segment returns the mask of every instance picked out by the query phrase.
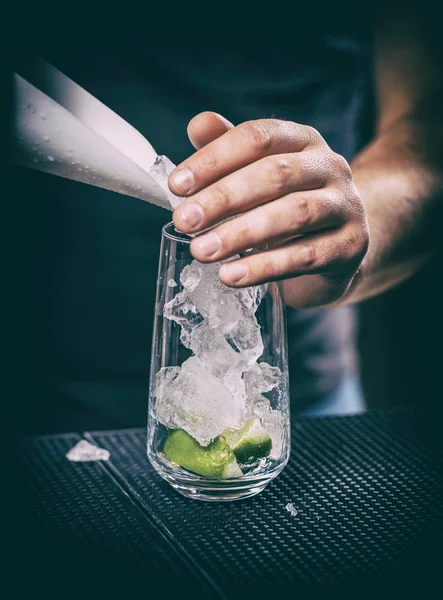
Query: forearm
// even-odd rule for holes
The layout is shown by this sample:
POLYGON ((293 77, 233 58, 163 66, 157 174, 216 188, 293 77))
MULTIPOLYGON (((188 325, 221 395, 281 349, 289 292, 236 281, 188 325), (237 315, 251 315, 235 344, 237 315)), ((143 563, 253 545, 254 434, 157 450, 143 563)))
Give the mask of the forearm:
POLYGON ((366 207, 370 233, 370 243, 366 257, 343 303, 355 303, 370 297, 394 286, 415 272, 435 255, 441 243, 438 231, 443 197, 443 165, 439 164, 443 155, 439 132, 443 130, 441 118, 437 115, 424 118, 412 117, 401 119, 382 132, 356 158, 352 164, 354 179, 366 207))

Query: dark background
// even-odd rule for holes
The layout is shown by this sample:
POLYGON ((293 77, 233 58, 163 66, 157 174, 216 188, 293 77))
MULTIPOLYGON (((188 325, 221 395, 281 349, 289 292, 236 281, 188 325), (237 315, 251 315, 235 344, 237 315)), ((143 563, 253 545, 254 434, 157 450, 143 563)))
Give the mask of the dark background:
POLYGON ((433 405, 441 412, 442 398, 441 379, 443 374, 441 345, 442 335, 442 313, 441 256, 439 256, 424 269, 396 288, 361 304, 359 308, 360 318, 359 346, 363 384, 369 408, 380 408, 388 406, 415 405, 433 405))

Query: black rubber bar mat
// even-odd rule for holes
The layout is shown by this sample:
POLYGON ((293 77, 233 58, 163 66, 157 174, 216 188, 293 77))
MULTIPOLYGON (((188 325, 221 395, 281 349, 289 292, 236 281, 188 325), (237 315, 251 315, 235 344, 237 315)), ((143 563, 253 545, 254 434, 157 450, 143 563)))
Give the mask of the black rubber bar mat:
MULTIPOLYGON (((111 477, 103 462, 75 463, 68 461, 65 455, 82 437, 75 434, 41 437, 23 441, 20 454, 20 474, 23 487, 17 499, 20 518, 21 547, 19 565, 23 580, 18 582, 34 595, 38 591, 48 596, 51 591, 63 598, 72 595, 88 598, 94 589, 97 598, 117 595, 117 590, 128 592, 142 587, 147 594, 165 583, 164 597, 170 598, 174 593, 205 589, 201 580, 187 564, 185 555, 180 555, 163 534, 151 526, 142 511, 111 477)), ((214 592, 212 586, 206 586, 208 596, 214 592)))
POLYGON ((292 427, 292 453, 290 462, 281 475, 262 493, 251 499, 226 503, 207 503, 182 497, 157 475, 146 458, 146 435, 142 430, 91 433, 85 435, 111 452, 111 461, 106 466, 143 508, 151 522, 173 542, 181 553, 188 556, 227 597, 269 597, 280 592, 304 592, 304 596, 326 597, 347 591, 369 597, 375 593, 413 593, 424 590, 437 575, 436 560, 442 537, 442 449, 439 425, 429 411, 396 410, 385 412, 370 412, 360 416, 294 420, 292 427))

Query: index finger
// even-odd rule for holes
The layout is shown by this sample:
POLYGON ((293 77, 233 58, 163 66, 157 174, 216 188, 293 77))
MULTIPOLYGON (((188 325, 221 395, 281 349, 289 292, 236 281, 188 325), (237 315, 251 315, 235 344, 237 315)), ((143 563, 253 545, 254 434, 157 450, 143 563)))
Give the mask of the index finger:
POLYGON ((228 131, 199 150, 175 168, 169 178, 169 186, 172 192, 180 196, 188 196, 213 183, 223 177, 263 157, 276 154, 300 151, 322 138, 312 127, 275 119, 264 119, 253 121, 247 121, 228 131))

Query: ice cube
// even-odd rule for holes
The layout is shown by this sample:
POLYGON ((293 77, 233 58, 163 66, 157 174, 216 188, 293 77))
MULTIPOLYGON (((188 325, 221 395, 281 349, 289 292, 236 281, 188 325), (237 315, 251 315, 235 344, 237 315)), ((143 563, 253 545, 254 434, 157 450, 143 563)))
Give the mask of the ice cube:
POLYGON ((237 370, 232 370, 227 372, 225 376, 223 377, 222 382, 232 394, 234 398, 240 401, 244 402, 246 398, 245 385, 244 380, 243 382, 241 371, 237 370))
POLYGON ((250 314, 254 314, 261 302, 265 294, 265 288, 264 284, 259 286, 253 286, 245 288, 240 288, 236 290, 237 295, 239 299, 250 314))
POLYGON ((174 169, 175 166, 168 157, 162 155, 157 157, 154 163, 150 168, 149 173, 159 186, 165 191, 172 208, 174 209, 182 202, 183 198, 178 197, 171 192, 168 185, 168 178, 174 169))
POLYGON ((183 334, 182 341, 198 358, 201 364, 205 367, 215 376, 219 379, 224 378, 228 372, 237 371, 240 378, 244 366, 241 355, 232 348, 222 333, 216 329, 210 328, 205 319, 188 334, 183 334))
POLYGON ((270 457, 274 459, 279 459, 287 441, 286 437, 289 430, 289 413, 272 409, 269 400, 260 395, 252 398, 247 398, 246 405, 246 418, 249 419, 259 418, 262 426, 266 430, 270 437, 272 442, 272 447, 270 457))
POLYGON ((194 261, 183 269, 180 279, 189 296, 203 316, 209 320, 211 327, 216 327, 221 324, 234 323, 249 315, 253 315, 261 301, 264 291, 264 286, 257 286, 238 289, 230 288, 221 282, 218 273, 221 263, 203 264, 194 261))
POLYGON ((162 368, 157 372, 155 382, 156 394, 163 396, 168 395, 168 390, 173 384, 175 380, 178 376, 180 372, 180 367, 176 366, 171 367, 166 367, 162 368))
POLYGON ((193 291, 200 281, 202 275, 203 269, 203 265, 197 261, 193 261, 183 269, 180 276, 180 280, 184 288, 189 292, 193 291))
POLYGON ((210 327, 216 327, 224 321, 235 321, 242 317, 242 313, 236 310, 235 300, 230 302, 226 298, 225 287, 221 282, 217 273, 221 263, 215 263, 210 265, 205 265, 202 269, 201 276, 197 284, 188 289, 190 297, 201 313, 207 319, 210 327))
POLYGON ((164 306, 163 314, 166 318, 176 322, 188 331, 192 330, 195 327, 204 319, 195 306, 185 290, 175 295, 173 299, 164 306))
MULTIPOLYGON (((235 289, 227 287, 220 281, 218 273, 220 267, 220 263, 207 264, 203 265, 195 261, 183 270, 181 280, 192 301, 197 307, 200 313, 207 319, 210 326, 214 328, 223 324, 236 322, 242 319, 245 315, 245 308, 240 299, 239 291, 235 289)), ((241 291, 241 297, 245 296, 245 292, 241 291)))
POLYGON ((227 340, 236 351, 242 354, 247 366, 254 364, 257 359, 262 355, 264 348, 260 331, 260 326, 255 316, 253 315, 244 318, 233 324, 228 324, 223 327, 227 340))
POLYGON ((73 462, 86 462, 102 460, 107 461, 110 457, 110 453, 108 450, 100 448, 97 446, 85 440, 80 440, 66 455, 67 459, 73 462))
POLYGON ((290 514, 293 517, 297 516, 298 512, 296 508, 294 507, 292 503, 288 503, 285 507, 286 509, 290 514))
POLYGON ((252 396, 268 392, 280 385, 282 378, 282 373, 278 367, 274 367, 265 362, 254 363, 244 374, 243 378, 245 382, 246 389, 246 393, 248 396, 252 396))
POLYGON ((191 357, 183 363, 178 376, 169 379, 166 385, 156 387, 155 393, 156 397, 155 413, 158 419, 162 424, 171 429, 184 429, 204 447, 208 444, 227 427, 238 428, 242 426, 245 416, 245 407, 244 402, 233 397, 230 391, 200 363, 196 357, 191 357))

